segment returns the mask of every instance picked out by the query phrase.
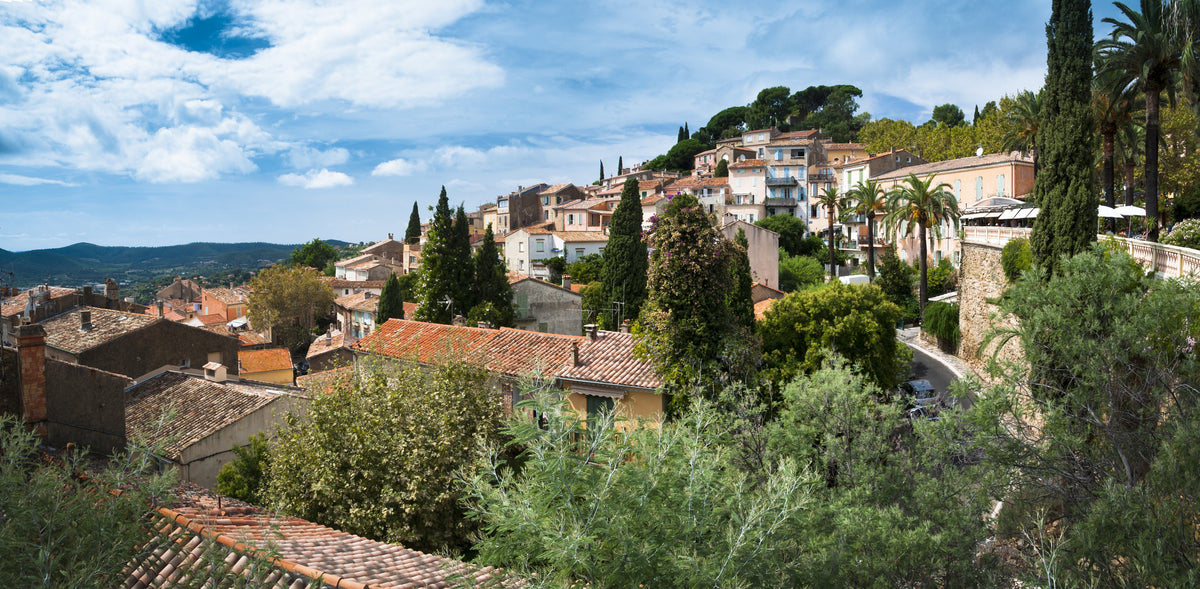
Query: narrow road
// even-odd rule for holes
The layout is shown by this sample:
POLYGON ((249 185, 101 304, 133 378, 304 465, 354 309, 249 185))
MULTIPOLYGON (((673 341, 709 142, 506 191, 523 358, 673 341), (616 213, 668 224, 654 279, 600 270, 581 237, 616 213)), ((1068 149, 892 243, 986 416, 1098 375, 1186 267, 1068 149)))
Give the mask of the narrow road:
MULTIPOLYGON (((941 363, 934 360, 931 356, 920 349, 909 347, 913 352, 913 359, 910 365, 910 372, 909 379, 927 379, 940 393, 948 391, 950 384, 956 380, 954 373, 941 363)), ((969 397, 962 402, 964 408, 970 408, 972 401, 969 397)))

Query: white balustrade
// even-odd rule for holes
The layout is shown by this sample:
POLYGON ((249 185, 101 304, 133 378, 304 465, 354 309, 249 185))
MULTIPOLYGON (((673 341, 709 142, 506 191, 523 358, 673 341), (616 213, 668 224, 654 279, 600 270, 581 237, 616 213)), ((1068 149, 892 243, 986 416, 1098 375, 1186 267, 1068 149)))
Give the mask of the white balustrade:
MULTIPOLYGON (((1200 251, 1140 240, 1103 235, 1099 235, 1098 240, 1115 240, 1137 261, 1148 268, 1153 268, 1155 272, 1164 277, 1196 276, 1200 277, 1200 251)), ((1020 237, 1028 238, 1032 230, 1028 228, 985 226, 968 226, 963 228, 964 242, 1003 247, 1010 240, 1020 237)))

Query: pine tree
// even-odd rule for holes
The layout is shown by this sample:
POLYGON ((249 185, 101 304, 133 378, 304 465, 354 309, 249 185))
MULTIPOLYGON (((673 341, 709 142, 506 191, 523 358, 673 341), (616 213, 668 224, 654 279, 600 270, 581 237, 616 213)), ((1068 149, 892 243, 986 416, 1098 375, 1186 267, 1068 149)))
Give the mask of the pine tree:
POLYGON ((624 173, 623 170, 623 157, 619 155, 618 164, 618 171, 617 175, 620 175, 624 173))
POLYGON ((1042 122, 1037 138, 1040 169, 1035 181, 1034 198, 1041 210, 1035 222, 1030 241, 1035 262, 1053 274, 1062 256, 1072 256, 1087 249, 1097 236, 1097 209, 1099 201, 1094 185, 1092 166, 1095 149, 1095 124, 1091 106, 1092 52, 1092 18, 1089 0, 1054 0, 1051 19, 1047 26, 1048 70, 1043 91, 1042 122))
POLYGON ((750 262, 748 254, 748 241, 744 229, 739 227, 734 242, 737 247, 731 248, 730 257, 731 281, 732 289, 729 293, 727 304, 730 309, 734 322, 740 327, 749 329, 753 333, 755 326, 754 305, 752 291, 753 283, 750 262))
POLYGON ((511 285, 508 280, 505 268, 496 245, 490 223, 485 231, 483 239, 474 259, 474 276, 478 291, 478 300, 467 317, 472 321, 487 321, 494 327, 513 327, 515 316, 512 300, 513 296, 511 285))
POLYGON ((452 248, 453 221, 451 217, 446 190, 443 185, 429 228, 426 242, 422 249, 422 259, 417 297, 419 305, 414 318, 420 321, 449 324, 453 316, 453 304, 454 296, 452 267, 454 263, 452 248))
POLYGON ((405 242, 411 245, 419 243, 421 232, 421 222, 417 202, 414 202, 413 207, 405 235, 405 242))
POLYGON ((401 286, 396 274, 392 273, 389 277, 384 286, 379 297, 376 314, 376 324, 382 324, 390 318, 400 319, 404 319, 404 297, 401 286))
POLYGON ((609 229, 609 239, 604 252, 604 264, 601 277, 603 285, 603 302, 611 306, 600 313, 602 325, 608 329, 616 329, 625 318, 636 320, 645 299, 648 261, 647 247, 642 238, 641 224, 642 216, 637 178, 630 177, 625 182, 620 201, 613 215, 609 229))

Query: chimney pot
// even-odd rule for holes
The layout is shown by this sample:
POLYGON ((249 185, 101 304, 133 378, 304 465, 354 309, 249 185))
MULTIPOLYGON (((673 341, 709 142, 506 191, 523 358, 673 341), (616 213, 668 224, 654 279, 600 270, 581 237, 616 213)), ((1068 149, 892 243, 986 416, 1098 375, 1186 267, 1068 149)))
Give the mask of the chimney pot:
POLYGON ((631 320, 625 319, 622 323, 620 327, 620 332, 627 334, 631 332, 631 320))
POLYGON ((577 367, 580 365, 579 352, 579 347, 578 342, 572 342, 572 348, 571 352, 572 356, 572 366, 577 367))
POLYGON ((159 318, 164 317, 164 302, 160 300, 156 302, 157 311, 159 318))
POLYGON ((597 324, 587 324, 583 327, 585 328, 585 333, 588 339, 595 340, 597 336, 597 324))
POLYGON ((483 329, 490 329, 491 327, 490 323, 487 321, 478 321, 477 323, 477 327, 483 329))
POLYGON ((562 274, 562 287, 570 291, 572 283, 571 276, 567 274, 562 274))
POLYGON ((86 310, 82 310, 80 313, 80 330, 88 330, 92 328, 91 317, 90 311, 86 310))
POLYGON ((29 324, 20 326, 17 331, 19 375, 22 416, 26 424, 32 427, 39 435, 46 436, 45 421, 47 417, 45 382, 45 331, 41 325, 29 324))

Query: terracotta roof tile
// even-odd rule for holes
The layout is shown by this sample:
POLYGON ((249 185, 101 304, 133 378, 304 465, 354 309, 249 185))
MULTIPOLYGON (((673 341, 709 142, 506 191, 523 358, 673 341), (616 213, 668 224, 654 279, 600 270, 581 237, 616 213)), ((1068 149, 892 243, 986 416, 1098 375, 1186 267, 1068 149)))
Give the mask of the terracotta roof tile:
POLYGON ((251 331, 244 331, 237 334, 239 339, 244 346, 262 345, 271 343, 269 339, 259 333, 251 331))
POLYGON ((555 376, 565 379, 577 380, 648 389, 657 389, 663 384, 650 363, 637 358, 633 352, 634 344, 631 334, 603 331, 599 331, 594 339, 584 337, 579 349, 580 365, 574 366, 567 362, 555 376))
POLYGON ((226 318, 220 314, 208 314, 206 315, 197 315, 195 319, 202 323, 203 327, 210 327, 216 325, 222 325, 226 322, 226 318))
POLYGON ((343 296, 335 299, 335 305, 350 310, 373 312, 377 311, 379 296, 367 291, 343 296))
POLYGON ((238 357, 240 366, 239 374, 243 376, 250 374, 280 370, 292 370, 291 356, 288 350, 284 348, 271 348, 258 350, 239 350, 238 357))
POLYGON ((765 161, 758 159, 748 159, 742 161, 736 162, 729 165, 730 168, 742 168, 761 167, 765 165, 765 161))
POLYGON ((204 289, 203 293, 220 301, 228 305, 245 304, 247 301, 243 295, 227 288, 212 288, 210 289, 204 289))
POLYGON ((480 567, 386 543, 371 540, 294 517, 286 516, 190 485, 180 485, 175 503, 157 510, 159 530, 167 537, 158 549, 148 550, 126 569, 131 571, 126 587, 169 586, 192 575, 189 569, 224 561, 241 574, 257 571, 264 578, 249 580, 253 585, 293 589, 313 589, 327 587, 370 587, 374 589, 454 586, 451 577, 461 576, 460 581, 472 586, 522 587, 523 581, 492 567, 480 567), (269 566, 250 567, 247 554, 266 560, 269 566))
POLYGON ((317 337, 317 339, 311 343, 305 357, 310 358, 342 347, 345 342, 345 338, 344 333, 338 330, 334 330, 324 335, 317 337))
POLYGON ((882 174, 873 178, 879 180, 905 178, 913 173, 919 177, 948 171, 969 169, 984 166, 1000 165, 1010 163, 1032 164, 1032 159, 1028 157, 1022 157, 1017 152, 1001 154, 986 154, 981 157, 973 156, 905 167, 882 174))
MULTIPOLYGON (((0 304, 0 317, 7 317, 19 314, 23 312, 28 302, 30 294, 38 291, 43 287, 36 287, 19 293, 15 296, 5 299, 0 304)), ((62 297, 71 295, 77 292, 75 289, 53 286, 47 287, 47 299, 56 299, 62 297)))
POLYGON ((55 316, 41 323, 46 332, 46 344, 75 355, 147 327, 163 319, 146 315, 92 307, 83 307, 55 316), (90 311, 90 329, 81 329, 81 311, 90 311))
POLYGON ((754 314, 756 320, 762 320, 764 317, 766 312, 777 299, 766 299, 754 304, 754 314))
POLYGON ((146 434, 165 441, 164 451, 174 460, 178 460, 182 451, 193 444, 269 403, 279 396, 276 392, 262 388, 249 388, 241 390, 197 376, 168 371, 129 387, 126 391, 125 423, 127 435, 146 434), (160 423, 163 415, 172 415, 171 419, 160 423))
POLYGON ((609 237, 608 235, 602 232, 588 231, 563 231, 554 233, 565 242, 571 243, 576 242, 607 242, 609 237))

